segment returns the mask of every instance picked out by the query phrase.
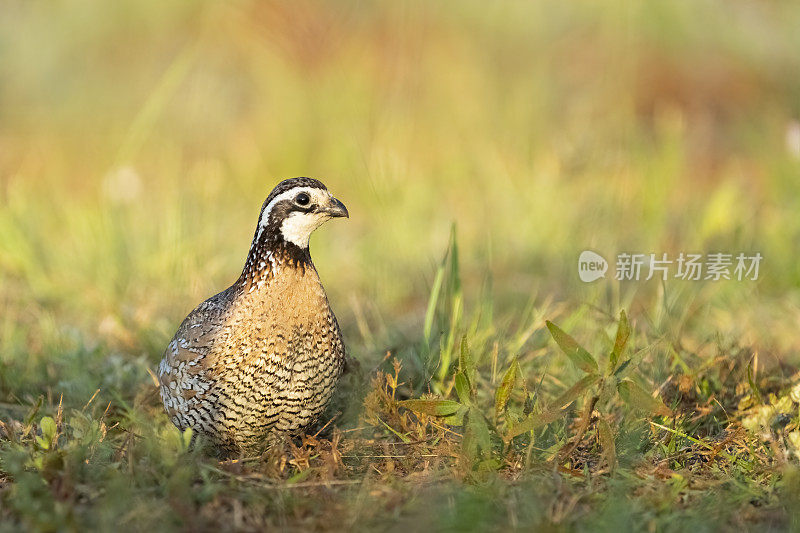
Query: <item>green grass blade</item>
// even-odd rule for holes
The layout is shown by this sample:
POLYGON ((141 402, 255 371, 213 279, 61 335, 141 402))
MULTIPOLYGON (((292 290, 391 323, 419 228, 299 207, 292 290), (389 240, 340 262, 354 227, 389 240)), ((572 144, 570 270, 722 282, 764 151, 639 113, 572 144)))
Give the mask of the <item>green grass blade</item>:
POLYGON ((569 389, 560 395, 556 400, 554 404, 557 409, 563 409, 565 408, 579 397, 600 379, 599 375, 593 374, 584 377, 569 389))
POLYGON ((517 379, 518 369, 518 364, 517 357, 515 357, 512 362, 509 368, 506 372, 499 387, 497 388, 495 396, 495 417, 499 417, 500 415, 505 409, 517 379))
POLYGON ((655 398, 648 393, 641 387, 633 381, 629 379, 625 379, 618 383, 617 388, 621 398, 629 405, 635 409, 658 415, 668 416, 672 413, 663 403, 659 398, 655 398))
POLYGON ((620 317, 614 347, 610 356, 608 374, 611 375, 614 371, 627 343, 631 333, 631 329, 625 312, 623 309, 620 313, 620 317))
POLYGON ((462 404, 453 400, 427 399, 410 399, 398 402, 398 404, 415 412, 433 416, 448 416, 456 413, 462 404))
POLYGON ((471 387, 474 383, 476 371, 476 366, 468 345, 466 336, 464 336, 460 346, 459 363, 460 369, 466 376, 471 387))
POLYGON ((609 424, 605 418, 601 417, 598 421, 597 427, 598 431, 598 437, 602 450, 602 458, 610 470, 615 470, 617 463, 617 457, 613 432, 609 424))
POLYGON ((437 270, 434 281, 428 301, 425 317, 423 334, 426 347, 429 346, 431 338, 432 327, 436 312, 437 303, 438 303, 445 272, 444 261, 437 270))
POLYGON ((598 373, 598 366, 596 361, 589 352, 582 347, 570 336, 553 323, 549 321, 545 322, 553 338, 561 349, 573 363, 577 367, 581 370, 587 373, 594 374, 598 373))
POLYGON ((470 403, 472 400, 472 393, 469 381, 463 371, 457 373, 455 377, 455 388, 460 401, 466 404, 470 403))
POLYGON ((564 417, 566 413, 566 409, 553 409, 544 412, 532 414, 527 418, 517 424, 512 425, 506 433, 506 440, 509 440, 524 433, 538 429, 564 417))

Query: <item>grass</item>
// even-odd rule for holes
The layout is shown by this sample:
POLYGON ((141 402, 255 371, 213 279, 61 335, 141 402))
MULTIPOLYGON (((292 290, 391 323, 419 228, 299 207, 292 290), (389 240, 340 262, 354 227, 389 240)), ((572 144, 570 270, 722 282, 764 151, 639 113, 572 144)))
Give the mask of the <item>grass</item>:
POLYGON ((797 146, 799 9, 786 2, 735 2, 541 3, 233 2, 128 1, 42 4, 0 0, 0 207, 0 530, 283 528, 288 529, 578 530, 797 529, 800 506, 800 389, 798 382, 800 271, 794 253, 800 237, 800 150, 797 146), (319 176, 348 207, 352 219, 328 225, 312 237, 312 251, 354 362, 329 413, 307 436, 260 456, 220 462, 192 450, 162 412, 152 374, 174 329, 191 308, 238 276, 262 200, 279 178, 298 175, 319 176), (588 248, 611 260, 619 253, 760 252, 764 257, 758 281, 651 281, 578 280, 576 258, 588 248))

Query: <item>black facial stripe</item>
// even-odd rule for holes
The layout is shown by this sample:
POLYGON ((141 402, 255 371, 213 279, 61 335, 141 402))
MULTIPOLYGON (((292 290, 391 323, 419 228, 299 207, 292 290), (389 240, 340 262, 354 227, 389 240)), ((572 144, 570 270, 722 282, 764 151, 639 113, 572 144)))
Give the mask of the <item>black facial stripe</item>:
POLYGON ((319 206, 314 203, 304 206, 297 205, 293 200, 283 200, 274 206, 270 214, 271 221, 282 221, 292 213, 295 212, 308 213, 315 212, 319 206))

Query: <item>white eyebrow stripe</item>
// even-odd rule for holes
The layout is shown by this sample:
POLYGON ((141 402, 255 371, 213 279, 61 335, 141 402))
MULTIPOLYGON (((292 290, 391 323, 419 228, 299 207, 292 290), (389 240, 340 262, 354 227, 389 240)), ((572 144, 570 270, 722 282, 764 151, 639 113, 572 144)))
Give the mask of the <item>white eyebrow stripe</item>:
POLYGON ((258 225, 258 232, 255 238, 255 242, 259 241, 262 234, 268 223, 271 211, 278 202, 292 198, 297 194, 302 191, 309 193, 308 189, 304 187, 296 187, 277 195, 263 210, 258 225))

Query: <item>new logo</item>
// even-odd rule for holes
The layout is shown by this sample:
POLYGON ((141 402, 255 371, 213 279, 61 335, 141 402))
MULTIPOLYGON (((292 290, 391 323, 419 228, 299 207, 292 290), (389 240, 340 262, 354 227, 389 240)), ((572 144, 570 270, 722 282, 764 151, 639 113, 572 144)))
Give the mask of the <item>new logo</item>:
POLYGON ((589 250, 585 250, 580 254, 578 262, 578 272, 580 279, 584 282, 591 282, 604 277, 608 269, 608 263, 601 255, 589 250))

